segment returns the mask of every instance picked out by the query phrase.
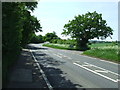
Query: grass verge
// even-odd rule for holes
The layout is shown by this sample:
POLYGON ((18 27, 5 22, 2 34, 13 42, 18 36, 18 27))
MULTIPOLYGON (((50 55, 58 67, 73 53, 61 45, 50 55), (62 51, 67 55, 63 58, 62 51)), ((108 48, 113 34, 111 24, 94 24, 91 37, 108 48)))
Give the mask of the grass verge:
POLYGON ((118 57, 120 54, 118 50, 119 49, 102 49, 96 48, 94 49, 88 50, 84 52, 83 51, 83 55, 86 55, 98 58, 107 60, 112 61, 118 63, 120 63, 120 58, 118 57))

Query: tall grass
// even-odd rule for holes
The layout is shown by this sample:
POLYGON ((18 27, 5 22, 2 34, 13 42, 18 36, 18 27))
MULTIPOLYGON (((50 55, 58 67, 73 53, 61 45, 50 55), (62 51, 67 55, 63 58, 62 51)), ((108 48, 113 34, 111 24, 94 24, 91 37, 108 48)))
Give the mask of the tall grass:
POLYGON ((91 56, 96 57, 103 59, 110 60, 110 61, 119 62, 120 60, 118 56, 120 55, 119 50, 120 52, 120 48, 116 45, 103 46, 105 45, 101 46, 98 46, 94 47, 96 46, 92 47, 91 46, 91 50, 88 50, 83 53, 83 54, 91 56))

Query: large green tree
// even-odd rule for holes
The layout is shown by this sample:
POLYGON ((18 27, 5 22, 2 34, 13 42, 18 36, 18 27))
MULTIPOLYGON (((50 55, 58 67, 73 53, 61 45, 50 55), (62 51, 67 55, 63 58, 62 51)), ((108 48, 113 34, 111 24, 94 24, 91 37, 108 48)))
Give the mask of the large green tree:
POLYGON ((77 43, 76 48, 79 50, 84 50, 88 49, 88 48, 87 44, 89 39, 93 39, 95 38, 100 39, 98 38, 102 39, 107 38, 107 37, 112 35, 113 34, 112 32, 113 30, 108 26, 107 25, 106 20, 103 20, 102 18, 102 14, 99 14, 95 11, 91 13, 89 12, 84 15, 83 14, 81 15, 75 16, 73 20, 69 21, 68 24, 65 24, 64 27, 62 34, 66 35, 70 35, 73 38, 75 38, 77 43))

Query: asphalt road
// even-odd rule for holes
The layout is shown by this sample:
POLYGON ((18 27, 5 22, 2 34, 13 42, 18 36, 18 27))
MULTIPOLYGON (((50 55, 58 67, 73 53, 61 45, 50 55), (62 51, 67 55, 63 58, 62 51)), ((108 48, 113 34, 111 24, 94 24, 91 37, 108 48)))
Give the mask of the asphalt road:
POLYGON ((39 63, 50 83, 52 87, 57 88, 118 88, 118 81, 119 83, 118 77, 120 74, 118 74, 118 64, 117 64, 99 59, 95 58, 93 58, 86 56, 80 54, 83 52, 77 51, 65 50, 55 49, 41 46, 43 45, 41 44, 30 44, 28 45, 36 59, 39 63))

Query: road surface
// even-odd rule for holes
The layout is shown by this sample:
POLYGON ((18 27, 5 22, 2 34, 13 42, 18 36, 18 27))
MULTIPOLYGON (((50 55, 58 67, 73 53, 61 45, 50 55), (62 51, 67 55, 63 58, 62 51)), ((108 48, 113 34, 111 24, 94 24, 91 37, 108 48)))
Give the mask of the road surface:
POLYGON ((83 53, 79 51, 65 50, 55 49, 42 46, 42 44, 29 44, 28 46, 29 48, 32 52, 36 59, 39 63, 47 78, 53 88, 118 88, 118 83, 119 81, 118 76, 120 76, 120 74, 118 74, 118 64, 117 64, 99 59, 90 57, 83 55, 80 54, 83 53))

